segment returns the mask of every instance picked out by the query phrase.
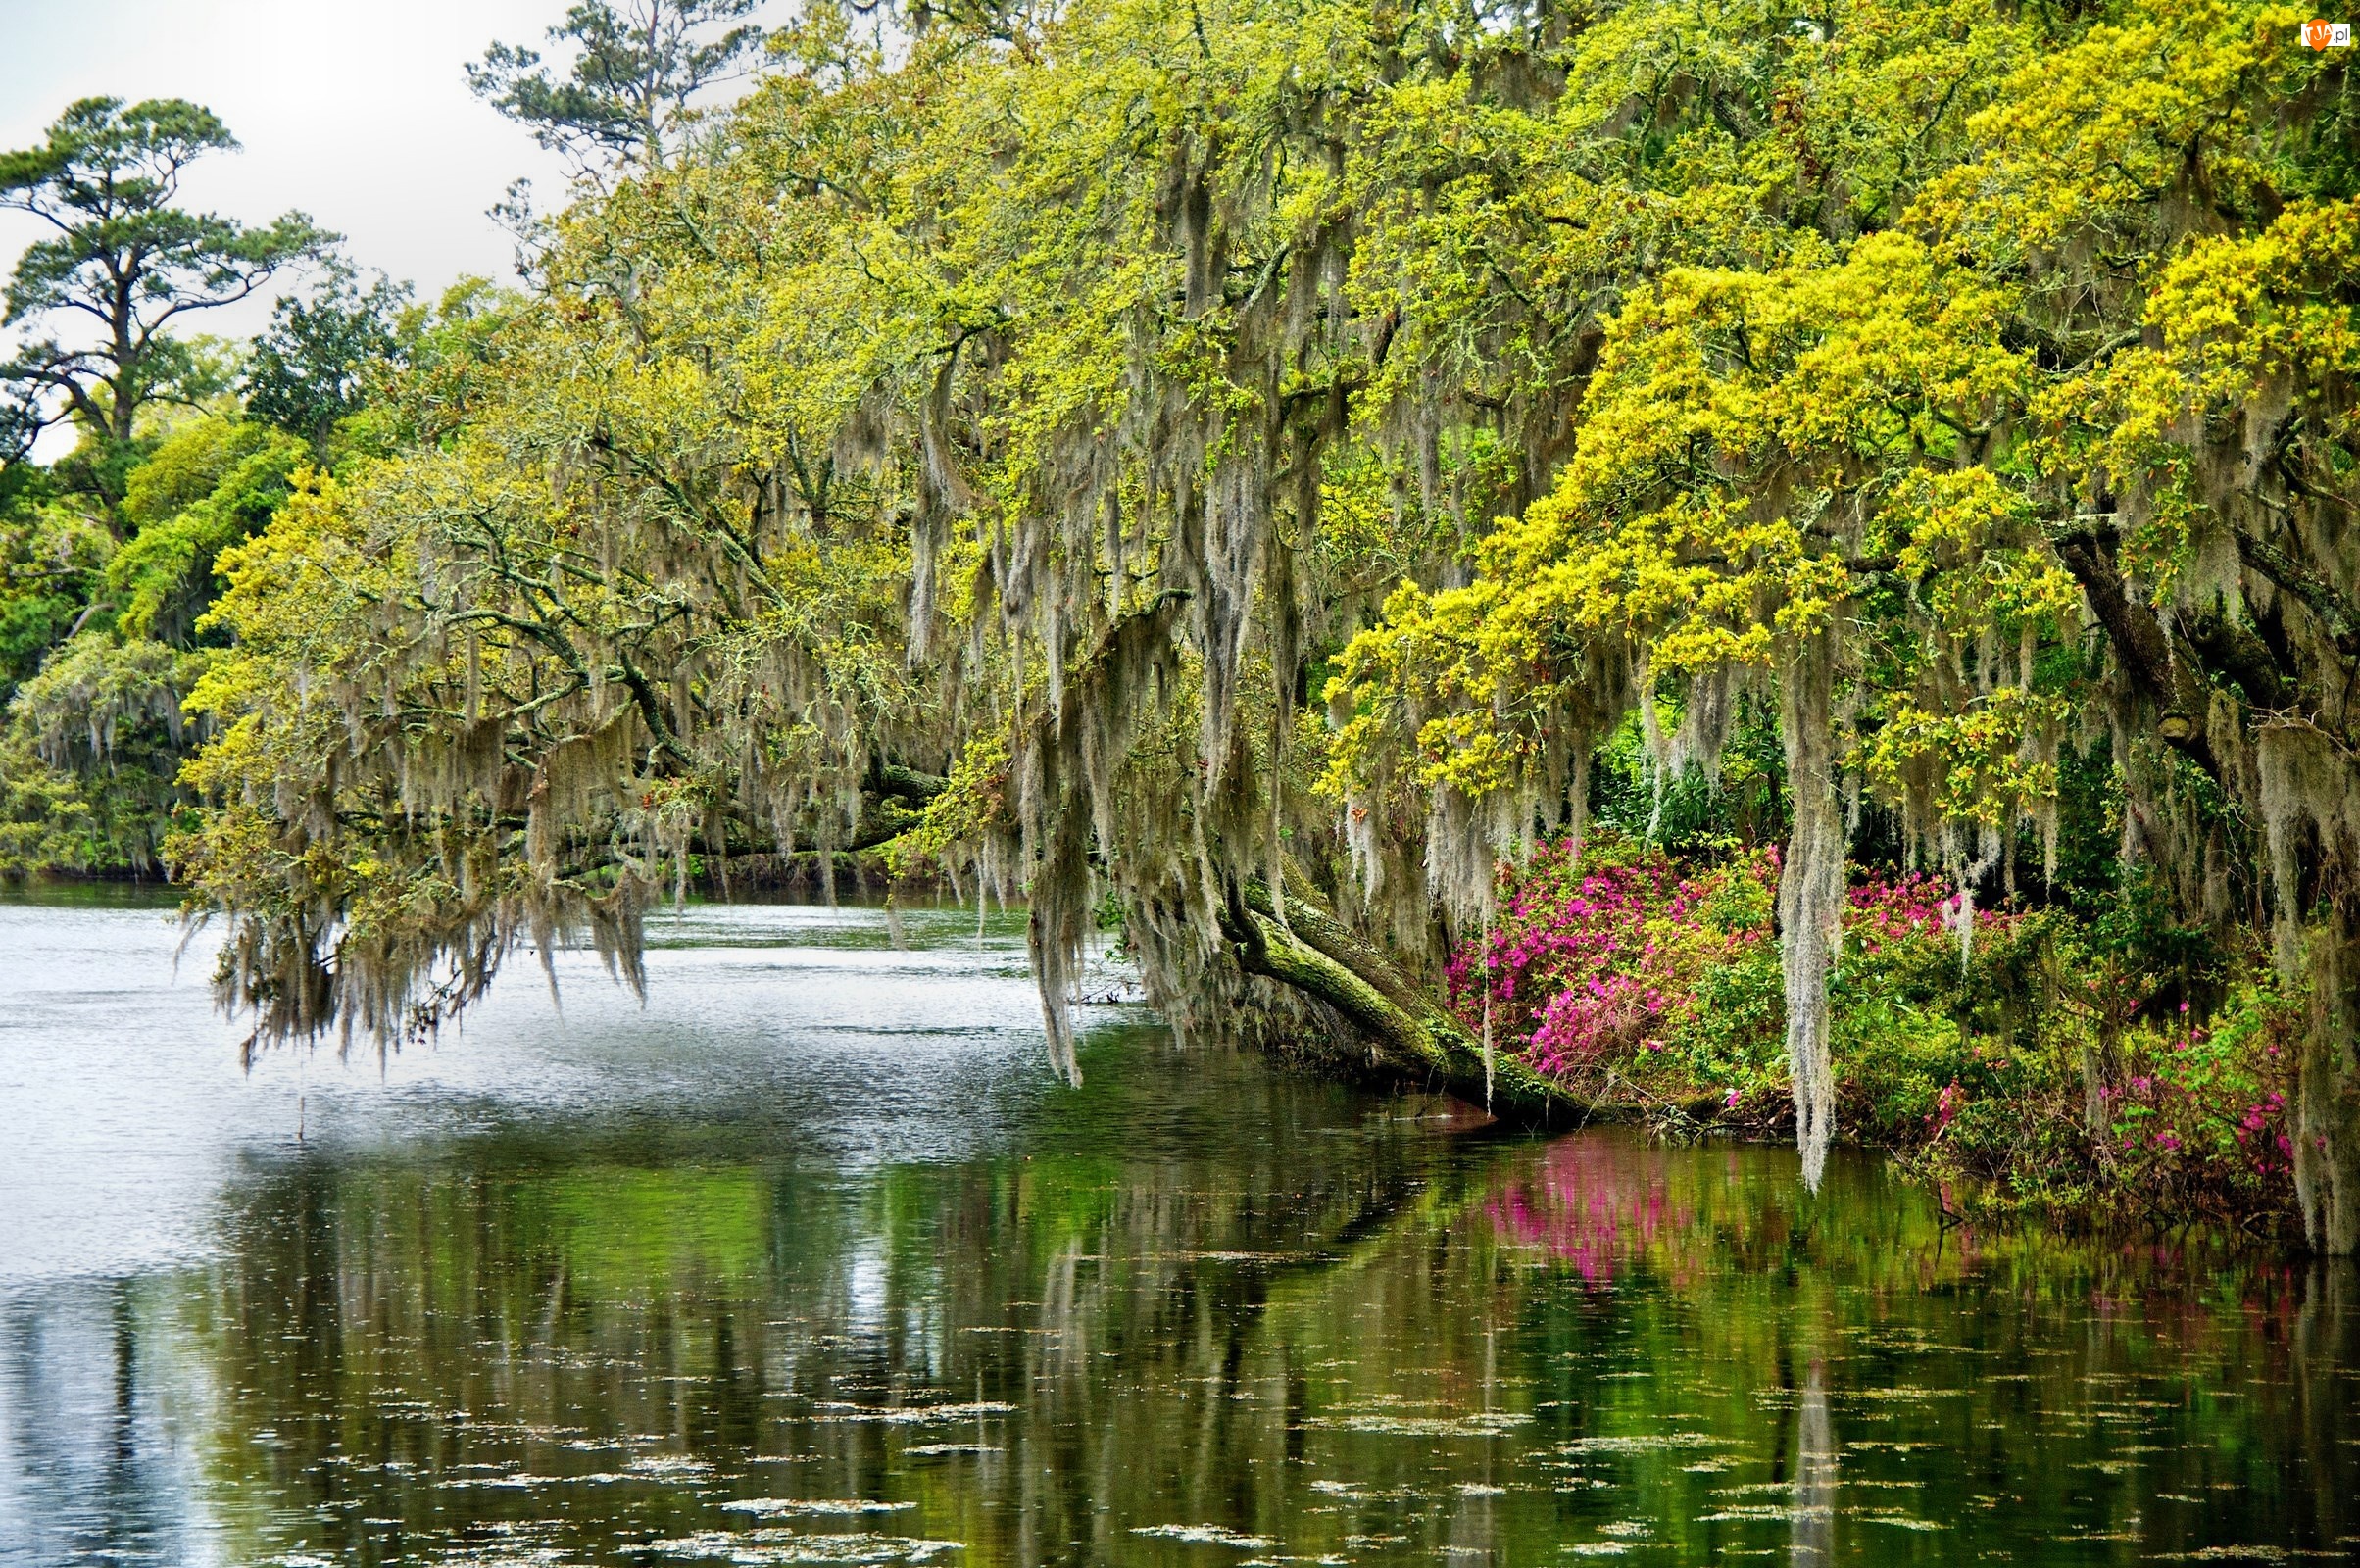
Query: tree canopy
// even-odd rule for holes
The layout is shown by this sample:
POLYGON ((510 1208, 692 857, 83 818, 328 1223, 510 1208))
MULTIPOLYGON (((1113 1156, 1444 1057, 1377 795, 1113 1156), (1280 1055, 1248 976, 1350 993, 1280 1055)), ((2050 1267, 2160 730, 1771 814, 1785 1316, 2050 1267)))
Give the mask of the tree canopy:
POLYGON ((396 322, 410 292, 381 274, 364 289, 348 265, 331 265, 323 281, 309 297, 287 295, 274 307, 270 327, 256 337, 242 385, 247 411, 255 417, 305 438, 323 452, 334 427, 368 406, 373 379, 389 370, 401 354, 396 322))
POLYGON ((572 54, 564 77, 555 76, 538 50, 494 42, 481 61, 466 67, 470 88, 505 115, 531 128, 542 147, 566 155, 584 174, 658 158, 670 139, 676 142, 694 99, 702 90, 744 70, 748 57, 761 51, 765 29, 745 20, 760 8, 761 0, 628 0, 619 8, 606 0, 584 0, 569 7, 564 22, 548 30, 548 42, 572 54))

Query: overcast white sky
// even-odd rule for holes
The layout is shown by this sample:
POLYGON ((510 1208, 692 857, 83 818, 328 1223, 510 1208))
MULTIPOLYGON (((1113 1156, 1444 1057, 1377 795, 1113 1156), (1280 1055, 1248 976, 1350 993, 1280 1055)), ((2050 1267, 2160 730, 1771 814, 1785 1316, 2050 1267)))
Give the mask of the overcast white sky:
MULTIPOLYGON (((82 96, 185 97, 215 110, 243 144, 243 151, 208 157, 188 177, 187 205, 257 222, 295 208, 345 236, 355 261, 435 291, 465 272, 506 277, 512 247, 484 215, 514 177, 530 174, 544 202, 563 197, 564 171, 530 136, 468 94, 462 68, 495 39, 538 45, 565 0, 0 0, 0 147, 30 147, 66 104, 82 96)), ((10 263, 38 227, 18 214, 0 218, 0 256, 10 263)), ((250 332, 267 310, 244 319, 217 316, 207 329, 250 332)))
MULTIPOLYGON (((542 206, 561 201, 566 184, 562 164, 467 91, 462 67, 497 40, 539 46, 566 0, 0 0, 0 150, 32 146, 65 105, 83 96, 187 97, 216 111, 244 145, 241 152, 210 156, 187 177, 186 205, 256 222, 296 208, 345 237, 355 262, 416 283, 425 298, 465 273, 509 278, 513 246, 484 215, 516 176, 531 176, 542 206)), ((268 318, 267 301, 185 318, 192 329, 247 336, 268 318)), ((24 215, 0 214, 0 268, 8 268, 41 226, 24 215)))

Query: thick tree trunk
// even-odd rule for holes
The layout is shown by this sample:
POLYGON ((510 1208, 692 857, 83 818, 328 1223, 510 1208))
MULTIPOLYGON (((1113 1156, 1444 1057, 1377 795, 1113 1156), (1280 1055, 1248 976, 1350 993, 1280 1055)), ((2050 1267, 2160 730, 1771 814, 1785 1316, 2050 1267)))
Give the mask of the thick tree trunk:
POLYGON ((1282 926, 1266 885, 1250 881, 1224 919, 1233 955, 1244 969, 1289 987, 1324 1004, 1354 1028, 1366 1050, 1364 1066, 1379 1075, 1451 1092, 1509 1120, 1562 1124, 1595 1116, 1600 1108, 1511 1057, 1494 1055, 1488 1062, 1481 1045, 1445 1006, 1378 951, 1303 897, 1288 895, 1282 926))
POLYGON ((1839 947, 1844 895, 1844 836, 1837 793, 1834 713, 1836 635, 1832 628, 1801 639, 1789 651, 1781 671, 1781 722, 1793 806, 1793 830, 1780 872, 1778 910, 1789 1056, 1804 1183, 1816 1193, 1835 1127, 1836 1094, 1832 1058, 1829 978, 1839 947))

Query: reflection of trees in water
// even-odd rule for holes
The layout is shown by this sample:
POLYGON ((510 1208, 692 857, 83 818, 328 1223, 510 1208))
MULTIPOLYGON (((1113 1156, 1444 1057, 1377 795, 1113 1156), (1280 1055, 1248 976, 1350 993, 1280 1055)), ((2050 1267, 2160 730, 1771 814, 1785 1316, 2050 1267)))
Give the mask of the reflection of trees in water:
POLYGON ((1814 1358, 1809 1364, 1806 1382, 1797 1403, 1795 1468, 1791 1501, 1790 1561, 1801 1568, 1823 1568, 1833 1560, 1837 1471, 1839 1458, 1834 1436, 1823 1361, 1814 1358))
POLYGON ((46 1564, 89 1560, 180 1567, 205 1560, 196 1546, 203 1511, 168 1426, 176 1392, 146 1350, 150 1315, 141 1292, 125 1281, 71 1283, 22 1295, 0 1305, 0 1564, 46 1564))
POLYGON ((1663 1254, 1676 1272, 1684 1267, 1699 1217, 1694 1202, 1672 1197, 1664 1161, 1644 1159, 1638 1148, 1611 1140, 1568 1139, 1553 1144, 1523 1179, 1503 1182, 1491 1198, 1488 1210, 1503 1236, 1544 1249, 1587 1282, 1605 1283, 1636 1259, 1663 1254))
MULTIPOLYGON (((302 1528, 308 1550, 373 1549, 393 1533, 351 1524, 366 1515, 431 1536, 457 1511, 494 1520, 545 1520, 554 1510, 548 1490, 440 1487, 481 1464, 542 1475, 621 1474, 660 1449, 731 1474, 762 1455, 811 1455, 808 1485, 833 1495, 885 1486, 963 1517, 977 1489, 1005 1492, 1002 1510, 960 1522, 959 1537, 1012 1560, 1115 1529, 1097 1501, 1180 1481, 1155 1453, 1246 1496, 1245 1412, 1197 1385, 1235 1377, 1269 1282, 1404 1200, 1422 1139, 1352 1125, 1307 1146, 1140 1157, 1047 1152, 988 1165, 887 1168, 860 1178, 744 1165, 658 1169, 546 1163, 495 1146, 467 1165, 301 1162, 249 1186, 231 1226, 235 1250, 181 1313, 223 1388, 209 1456, 217 1487, 330 1514, 302 1528), (953 1425, 869 1421, 865 1411, 949 1402, 1011 1408, 953 1425), (959 1440, 1000 1452, 928 1463, 906 1458, 909 1446, 959 1440)), ((722 1523, 679 1486, 632 1478, 573 1492, 564 1541, 582 1549, 722 1523)), ((790 1478, 766 1469, 749 1487, 777 1494, 790 1478)))
POLYGON ((1316 1137, 1192 1150, 1191 1140, 852 1175, 740 1163, 648 1169, 493 1144, 435 1167, 306 1161, 249 1185, 228 1260, 180 1305, 177 1338, 211 1369, 210 1489, 294 1523, 305 1549, 366 1562, 397 1537, 448 1542, 453 1518, 532 1523, 550 1547, 595 1558, 654 1535, 746 1526, 711 1506, 718 1494, 886 1496, 918 1504, 889 1528, 967 1544, 973 1564, 1152 1555, 1132 1526, 1213 1523, 1316 1555, 1355 1536, 1401 1535, 1397 1550, 1528 1555, 1646 1513, 1659 1544, 1698 1557, 1777 1530, 1796 1561, 1827 1561, 1849 1487, 1949 1477, 1947 1503, 1989 1484, 2025 1497, 2006 1516, 1964 1517, 1953 1544, 2002 1544, 2043 1515, 2123 1517, 2195 1461, 2172 1444, 2219 1445, 2241 1474, 2308 1477, 2249 1503, 2257 1530, 2331 1532, 2354 1475, 2351 1321, 2335 1287, 2229 1269, 2184 1297, 2143 1288, 2118 1251, 2078 1262, 2008 1240, 1964 1250, 1913 1197, 1841 1165, 1814 1205, 1759 1151, 1666 1151, 1617 1137, 1461 1148, 1350 1123, 1316 1137), (2152 1411, 2102 1391, 2161 1373, 2243 1396, 2152 1411), (2090 1470, 2137 1421, 2158 1453, 2119 1486, 2090 1470), (437 1486, 505 1471, 625 1479, 546 1487, 437 1486), (1723 1490, 1753 1484, 1759 1522, 1697 1523, 1733 1508, 1723 1490), (1875 1442, 1938 1431, 1942 1449, 1900 1462, 1875 1442), (1864 1401, 1863 1392, 1941 1385, 1941 1402, 1864 1401), (878 1421, 879 1410, 962 1405, 954 1421, 878 1421))
MULTIPOLYGON (((2350 1455, 2360 1445, 2360 1264, 2347 1257, 2314 1261, 2287 1338, 2296 1448, 2304 1455, 2350 1455)), ((2311 1526, 2321 1540, 2335 1541, 2347 1549, 2360 1546, 2360 1525, 2349 1510, 2356 1477, 2349 1463, 2337 1468, 2331 1459, 2319 1472, 2323 1478, 2342 1468, 2345 1483, 2339 1488, 2331 1483, 2307 1489, 2311 1512, 2311 1526)))
MULTIPOLYGON (((1496 1171, 1477 1199, 1488 1232, 1524 1268, 1577 1284, 1556 1295, 1526 1285, 1526 1301, 1549 1301, 1541 1322, 1578 1367, 1603 1336, 1585 1303, 1619 1302, 1616 1354, 1629 1369, 1681 1368, 1680 1378, 1584 1387, 1569 1375, 1550 1390, 1569 1400, 1588 1397, 1594 1432, 1660 1432, 1686 1414, 1734 1439, 1737 1451, 1772 1456, 1795 1561, 1829 1559, 1839 1518, 1892 1500, 1877 1489, 1927 1486, 1953 1529, 2045 1544, 2066 1527, 2139 1534, 2177 1547, 2289 1542, 2348 1550, 2357 1528, 2347 1500, 2360 1481, 2360 1403, 2350 1397, 2360 1340, 2348 1268, 2305 1273, 2266 1254, 2231 1251, 2189 1240, 2086 1243, 2034 1232, 1978 1235, 1944 1229, 1933 1202, 1863 1165, 1838 1163, 1818 1200, 1759 1179, 1783 1156, 1722 1148, 1671 1155, 1631 1139, 1565 1139, 1496 1171), (1976 1493, 1990 1496, 1989 1514, 1969 1510, 1976 1493), (1905 1459, 1906 1438, 1930 1447, 1905 1459)), ((1690 1490, 1694 1515, 1763 1517, 1763 1495, 1690 1490)), ((1666 1495, 1680 1495, 1682 1454, 1631 1458, 1666 1495)))

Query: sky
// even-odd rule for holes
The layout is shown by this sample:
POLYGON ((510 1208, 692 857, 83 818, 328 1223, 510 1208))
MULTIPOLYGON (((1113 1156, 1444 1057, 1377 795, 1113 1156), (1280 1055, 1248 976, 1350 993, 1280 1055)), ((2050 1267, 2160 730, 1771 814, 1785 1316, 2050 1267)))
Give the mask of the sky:
MULTIPOLYGON (((513 245, 485 215, 516 176, 531 177, 541 205, 557 203, 566 187, 564 165, 467 91, 463 67, 495 40, 538 46, 565 0, 0 0, 0 150, 30 147, 67 104, 83 96, 185 97, 215 110, 243 144, 242 151, 209 156, 185 176, 184 205, 258 223, 293 208, 347 238, 347 252, 364 270, 380 269, 430 297, 463 274, 511 277, 513 245)), ((268 321, 269 300, 187 318, 192 328, 244 337, 268 321)), ((25 215, 0 213, 0 266, 8 266, 42 227, 25 215)))
MULTIPOLYGON (((355 261, 436 291, 464 273, 508 276, 512 246, 485 215, 515 177, 531 176, 544 203, 563 196, 563 164, 467 90, 463 67, 494 40, 538 45, 564 0, 0 0, 0 148, 33 146, 60 111, 79 96, 186 97, 215 110, 244 145, 240 152, 209 156, 187 176, 187 204, 256 222, 294 208, 345 236, 355 261)), ((12 258, 34 231, 21 215, 5 215, 0 254, 12 258)))

